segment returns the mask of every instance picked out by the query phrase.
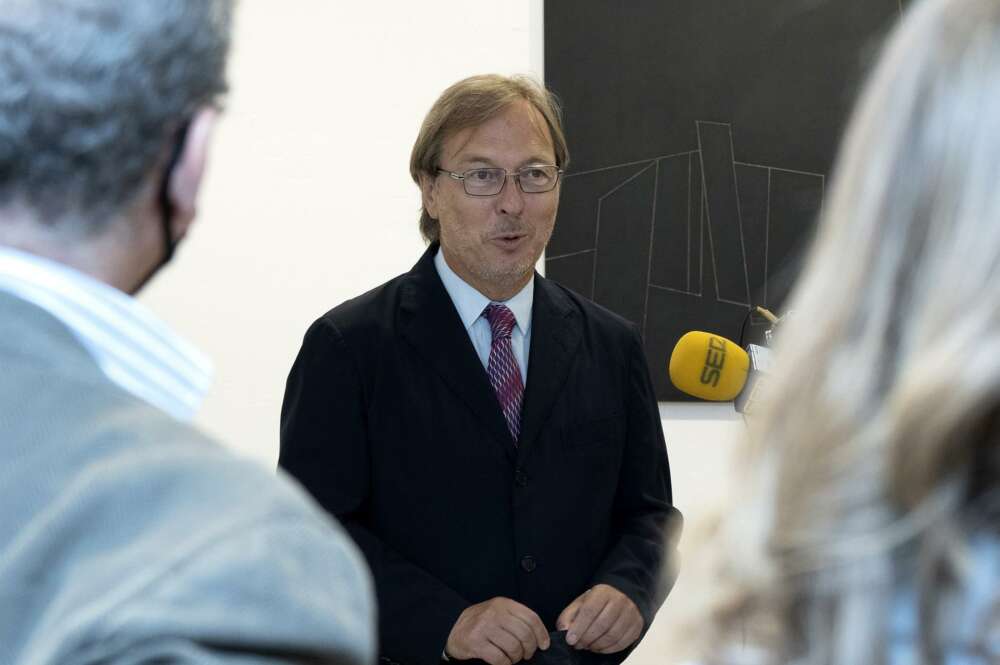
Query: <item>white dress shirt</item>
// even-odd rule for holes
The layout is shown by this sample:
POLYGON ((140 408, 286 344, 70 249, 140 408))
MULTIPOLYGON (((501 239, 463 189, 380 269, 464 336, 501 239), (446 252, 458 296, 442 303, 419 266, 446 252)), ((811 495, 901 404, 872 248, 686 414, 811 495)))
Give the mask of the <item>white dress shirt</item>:
POLYGON ((73 268, 26 252, 0 246, 0 288, 42 308, 65 324, 88 351, 108 378, 128 392, 182 421, 191 421, 203 401, 211 381, 211 364, 207 357, 189 343, 179 338, 144 306, 128 295, 73 268))
POLYGON ((488 367, 488 361, 492 343, 492 334, 490 325, 482 311, 492 302, 504 305, 510 309, 516 320, 511 336, 512 351, 519 365, 523 385, 527 386, 527 375, 531 333, 534 275, 523 289, 506 301, 492 301, 458 276, 450 267, 444 257, 442 252, 439 248, 434 260, 437 271, 452 301, 484 367, 488 367))

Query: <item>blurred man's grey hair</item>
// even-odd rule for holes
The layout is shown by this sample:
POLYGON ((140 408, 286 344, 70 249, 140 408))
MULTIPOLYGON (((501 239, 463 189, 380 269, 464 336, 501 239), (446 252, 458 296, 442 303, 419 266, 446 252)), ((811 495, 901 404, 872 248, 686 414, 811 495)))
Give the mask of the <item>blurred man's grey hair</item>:
POLYGON ((0 0, 0 208, 11 206, 28 208, 35 218, 79 236, 95 233, 131 203, 156 165, 168 158, 169 139, 199 107, 217 104, 226 90, 225 73, 233 7, 233 0, 0 0))

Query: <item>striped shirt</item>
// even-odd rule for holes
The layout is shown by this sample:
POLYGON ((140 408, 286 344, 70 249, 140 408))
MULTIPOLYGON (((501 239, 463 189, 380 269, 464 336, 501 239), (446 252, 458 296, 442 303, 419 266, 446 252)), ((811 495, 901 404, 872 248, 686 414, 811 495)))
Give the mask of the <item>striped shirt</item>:
POLYGON ((182 421, 190 422, 203 401, 211 381, 211 362, 195 347, 178 337, 149 310, 127 294, 70 267, 32 254, 0 246, 0 288, 42 308, 65 324, 92 356, 105 375, 113 382, 130 393, 182 421))

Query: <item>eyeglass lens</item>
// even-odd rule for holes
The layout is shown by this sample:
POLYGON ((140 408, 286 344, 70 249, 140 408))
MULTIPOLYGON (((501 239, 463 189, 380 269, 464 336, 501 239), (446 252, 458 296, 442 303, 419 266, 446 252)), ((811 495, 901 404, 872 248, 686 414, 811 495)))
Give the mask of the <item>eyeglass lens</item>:
MULTIPOLYGON (((508 176, 503 168, 482 168, 467 171, 462 174, 466 192, 471 195, 485 196, 500 193, 508 176)), ((529 166, 518 170, 512 175, 518 183, 522 191, 526 193, 542 193, 552 190, 555 186, 558 179, 558 168, 554 166, 529 166)))

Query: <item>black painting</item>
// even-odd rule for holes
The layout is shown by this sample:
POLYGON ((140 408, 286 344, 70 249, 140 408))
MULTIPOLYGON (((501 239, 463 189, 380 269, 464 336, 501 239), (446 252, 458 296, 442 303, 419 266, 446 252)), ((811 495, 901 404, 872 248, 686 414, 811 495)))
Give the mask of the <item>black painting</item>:
MULTIPOLYGON (((546 274, 641 326, 658 399, 686 399, 669 381, 665 367, 674 344, 686 330, 706 330, 737 340, 751 305, 761 305, 780 312, 825 196, 837 145, 861 81, 905 3, 894 0, 547 0, 545 4, 545 82, 562 99, 572 160, 563 184, 559 218, 546 254, 546 274)), ((759 336, 767 324, 755 315, 750 317, 747 340, 759 336)))

